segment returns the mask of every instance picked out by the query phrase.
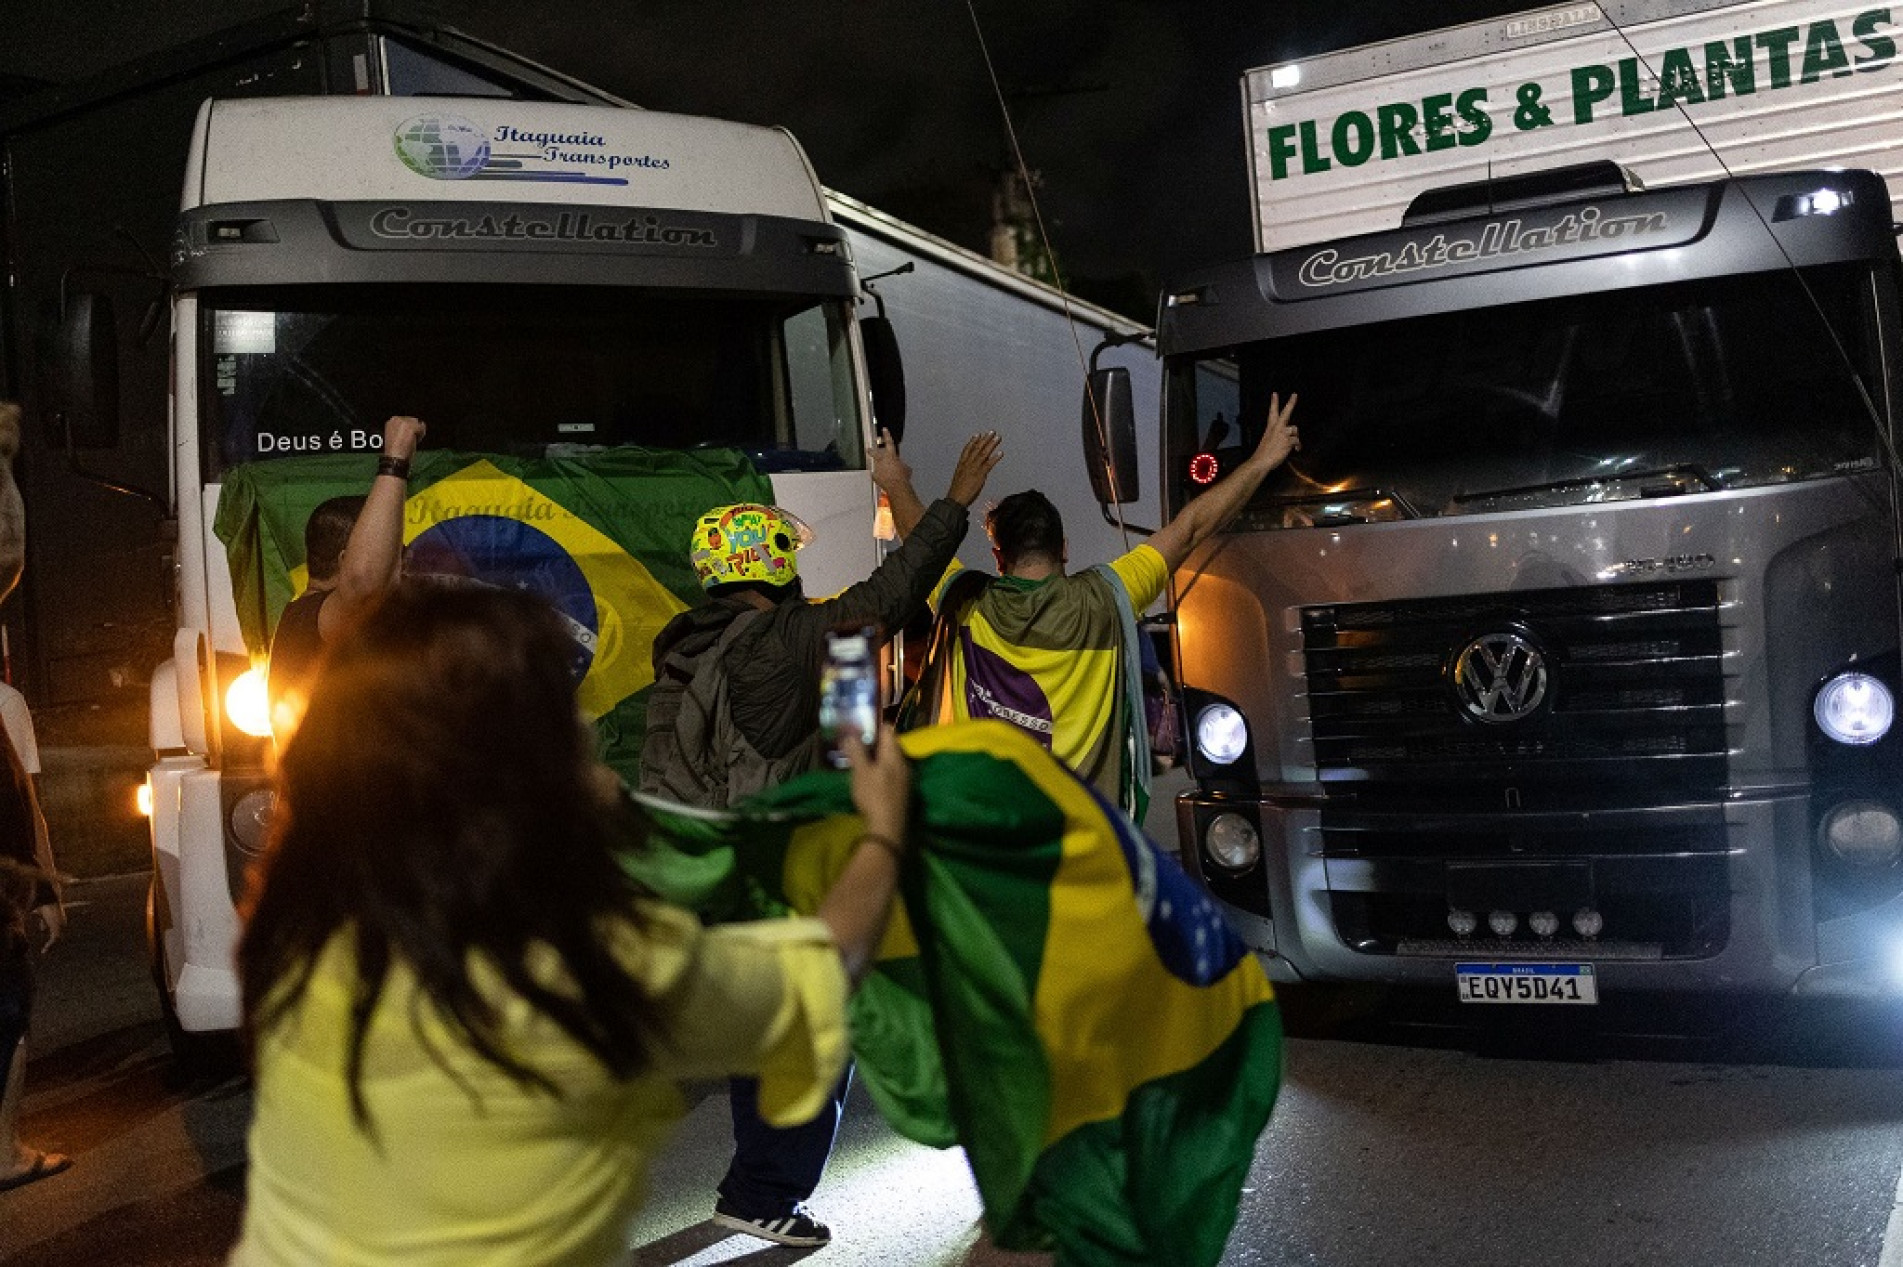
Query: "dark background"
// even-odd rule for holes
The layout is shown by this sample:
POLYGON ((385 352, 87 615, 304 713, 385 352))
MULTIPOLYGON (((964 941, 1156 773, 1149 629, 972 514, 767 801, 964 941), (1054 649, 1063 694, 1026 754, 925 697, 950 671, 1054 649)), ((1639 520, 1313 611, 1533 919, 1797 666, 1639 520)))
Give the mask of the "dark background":
MULTIPOLYGON (((1162 281, 1183 267, 1249 253, 1251 241, 1239 80, 1248 68, 1539 6, 1511 0, 971 0, 763 0, 466 0, 432 6, 440 21, 651 108, 787 126, 804 143, 824 184, 970 248, 985 251, 1000 175, 1009 168, 1006 132, 972 18, 975 11, 1037 187, 1045 224, 1065 279, 1084 296, 1147 320, 1162 281)), ((9 0, 0 9, 0 92, 68 81, 286 7, 282 0, 9 0)))

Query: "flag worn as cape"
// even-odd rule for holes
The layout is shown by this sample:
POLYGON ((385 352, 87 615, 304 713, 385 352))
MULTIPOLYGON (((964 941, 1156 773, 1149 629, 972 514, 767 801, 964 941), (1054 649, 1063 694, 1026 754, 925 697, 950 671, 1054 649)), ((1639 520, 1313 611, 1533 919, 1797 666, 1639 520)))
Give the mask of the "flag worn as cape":
MULTIPOLYGON (((868 1091, 897 1131, 925 1144, 964 1144, 996 1243, 1007 1249, 1056 1249, 1060 1264, 1208 1267, 1220 1259, 1254 1150, 1280 1087, 1280 1015, 1262 969, 1183 870, 1030 738, 1002 722, 979 721, 918 730, 900 738, 915 764, 914 850, 901 873, 903 903, 851 1008, 855 1053, 868 1091)), ((720 919, 816 908, 858 836, 846 775, 823 771, 769 791, 728 815, 676 809, 639 797, 658 825, 649 849, 628 865, 662 893, 720 919)))
MULTIPOLYGON (((568 456, 527 459, 426 450, 414 457, 403 526, 409 571, 537 592, 554 606, 574 633, 578 702, 600 730, 608 763, 630 780, 638 768, 653 639, 670 617, 701 599, 686 549, 694 523, 710 506, 771 499, 771 486, 738 449, 671 451, 620 447, 568 456)), ((253 657, 265 656, 282 607, 305 588, 304 527, 313 509, 328 498, 365 493, 375 473, 375 454, 338 454, 288 458, 238 465, 226 475, 213 527, 226 549, 241 630, 253 657)))

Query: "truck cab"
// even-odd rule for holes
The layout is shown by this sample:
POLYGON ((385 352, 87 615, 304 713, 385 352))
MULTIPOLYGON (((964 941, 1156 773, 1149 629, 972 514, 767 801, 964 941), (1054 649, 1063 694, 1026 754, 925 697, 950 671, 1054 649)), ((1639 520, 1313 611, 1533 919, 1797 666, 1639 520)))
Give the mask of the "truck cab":
POLYGON ((1166 493, 1179 508, 1255 443, 1270 392, 1299 393, 1303 448, 1179 575, 1175 610, 1196 785, 1176 803, 1183 855, 1286 978, 1466 984, 1468 967, 1591 975, 1596 988, 1887 994, 1903 984, 1903 743, 1893 732, 1899 622, 1894 423, 1903 340, 1889 190, 1871 172, 1803 170, 1640 191, 1609 164, 1422 196, 1399 229, 1272 252, 1188 275, 1171 288, 1160 319, 1166 493))

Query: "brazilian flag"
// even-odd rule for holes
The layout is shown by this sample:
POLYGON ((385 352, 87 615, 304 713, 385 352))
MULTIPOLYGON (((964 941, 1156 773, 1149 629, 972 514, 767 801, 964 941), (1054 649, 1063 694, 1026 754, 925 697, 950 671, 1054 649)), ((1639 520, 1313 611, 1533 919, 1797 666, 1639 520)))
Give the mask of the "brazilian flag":
MULTIPOLYGON (((895 1130, 924 1144, 965 1146, 995 1242, 1005 1249, 1056 1249, 1059 1264, 1202 1267, 1220 1260, 1255 1147, 1280 1088, 1281 1018, 1267 977, 1196 885, 1122 816, 1018 729, 983 720, 911 732, 900 739, 916 766, 915 853, 902 873, 903 914, 896 911, 873 970, 852 1001, 853 1046, 866 1087, 895 1130)), ((858 836, 846 775, 826 771, 791 782, 724 816, 638 798, 658 825, 649 849, 627 864, 655 889, 716 919, 816 908, 858 836)))
MULTIPOLYGON (((535 592, 550 602, 574 634, 578 702, 600 730, 607 762, 632 781, 638 767, 653 640, 670 618, 698 601, 701 593, 687 556, 693 523, 711 506, 772 499, 770 484, 738 449, 667 451, 623 447, 572 456, 525 459, 426 450, 413 460, 403 529, 410 571, 535 592)), ((305 588, 304 526, 312 510, 324 500, 366 492, 375 473, 375 454, 309 456, 242 465, 228 472, 213 527, 226 548, 241 631, 254 659, 265 655, 282 608, 305 588)))

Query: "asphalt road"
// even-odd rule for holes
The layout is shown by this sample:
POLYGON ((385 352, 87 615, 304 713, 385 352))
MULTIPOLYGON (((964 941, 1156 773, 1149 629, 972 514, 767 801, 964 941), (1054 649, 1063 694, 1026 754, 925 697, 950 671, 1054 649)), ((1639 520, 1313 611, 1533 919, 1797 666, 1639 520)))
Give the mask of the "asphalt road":
MULTIPOLYGON (((1362 991, 1289 994, 1290 1039, 1283 1096, 1260 1147, 1225 1263, 1367 1267, 1462 1263, 1462 1267, 1878 1265, 1903 1166, 1903 1030, 1895 1014, 1611 1000, 1594 1014, 1464 1012, 1447 999, 1362 991)), ((0 1197, 0 1261, 11 1267, 219 1263, 241 1216, 247 1087, 241 1079, 184 1083, 172 1075, 142 959, 142 879, 85 883, 68 942, 46 962, 24 1129, 31 1142, 75 1154, 74 1170, 0 1197)), ((857 1096, 817 1205, 840 1239, 812 1255, 721 1234, 703 1222, 728 1149, 725 1097, 706 1091, 660 1165, 631 1261, 639 1266, 794 1263, 992 1267, 1048 1261, 989 1248, 977 1228, 978 1203, 959 1152, 935 1152, 897 1140, 857 1096)))

